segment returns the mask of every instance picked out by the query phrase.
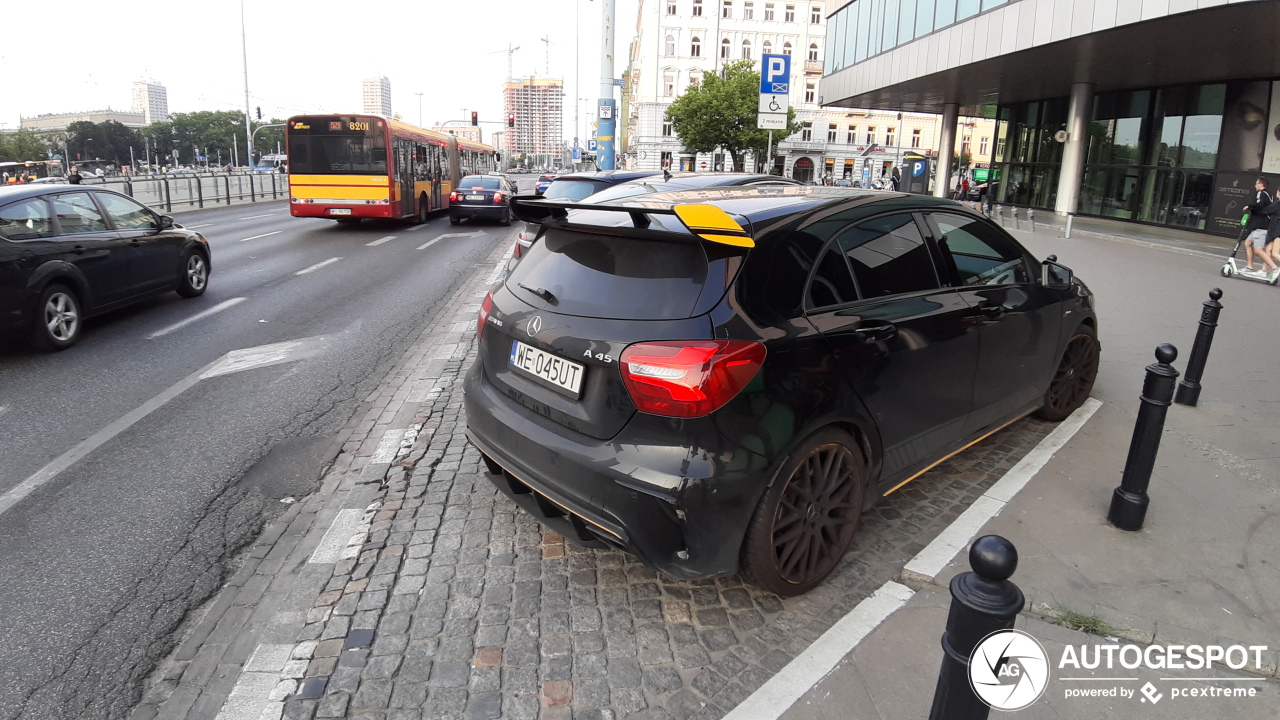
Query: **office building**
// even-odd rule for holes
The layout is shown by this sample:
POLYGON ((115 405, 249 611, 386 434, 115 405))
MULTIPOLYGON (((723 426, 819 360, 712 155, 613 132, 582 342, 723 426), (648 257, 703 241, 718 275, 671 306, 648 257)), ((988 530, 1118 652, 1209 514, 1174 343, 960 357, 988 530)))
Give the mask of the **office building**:
POLYGON ((363 89, 363 112, 367 114, 375 114, 387 117, 392 117, 391 91, 389 79, 384 76, 372 78, 366 78, 362 81, 363 89))
POLYGON ((551 78, 530 77, 505 82, 503 89, 504 122, 514 114, 515 120, 514 127, 505 128, 502 147, 508 158, 523 154, 529 156, 531 164, 552 165, 561 157, 563 142, 563 80, 551 78))
POLYGON ((481 128, 477 126, 465 125, 444 125, 437 123, 429 129, 435 132, 453 135, 476 142, 483 142, 481 128))
POLYGON ((1235 236, 1257 175, 1267 175, 1275 188, 1280 177, 1280 60, 1272 33, 1280 19, 1280 3, 1249 0, 1228 3, 1223 0, 967 0, 851 0, 834 12, 827 23, 836 29, 825 57, 824 89, 829 105, 938 113, 946 136, 960 114, 996 120, 994 170, 999 180, 993 196, 996 202, 1235 236))
POLYGON ((144 128, 147 124, 145 112, 126 112, 113 110, 109 109, 82 112, 41 114, 36 116, 20 118, 20 128, 41 131, 64 131, 72 123, 81 121, 95 123, 101 123, 109 120, 119 122, 127 127, 138 129, 144 128))
POLYGON ((151 81, 138 81, 133 83, 133 97, 132 112, 144 115, 144 124, 149 124, 157 122, 166 122, 169 118, 169 114, 166 87, 153 80, 151 81))

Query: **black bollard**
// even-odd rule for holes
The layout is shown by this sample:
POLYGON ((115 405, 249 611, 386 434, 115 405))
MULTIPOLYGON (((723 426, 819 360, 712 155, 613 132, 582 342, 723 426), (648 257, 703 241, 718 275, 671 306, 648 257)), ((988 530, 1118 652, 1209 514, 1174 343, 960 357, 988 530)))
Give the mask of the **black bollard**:
POLYGON ((1149 501, 1147 490, 1161 438, 1165 419, 1173 393, 1174 383, 1179 373, 1170 365, 1177 357, 1177 348, 1168 343, 1158 346, 1155 352, 1157 363, 1147 366, 1139 410, 1120 486, 1115 489, 1107 518, 1110 523, 1123 530, 1135 531, 1142 528, 1149 501))
POLYGON ((1175 393, 1174 402, 1193 407, 1197 405, 1201 389, 1200 381, 1205 367, 1220 313, 1223 307, 1219 301, 1223 294, 1221 289, 1215 288, 1209 292, 1210 300, 1204 302, 1195 340, 1183 379, 1179 382, 1175 393))
POLYGON ((1011 629, 1025 602, 1023 592, 1008 579, 1017 568, 1017 552, 1011 541, 996 535, 987 535, 976 540, 969 550, 969 561, 973 572, 965 572, 954 577, 949 585, 952 598, 945 631, 941 642, 944 653, 929 720, 985 720, 991 708, 976 695, 969 680, 969 661, 976 647, 988 635, 999 630, 1011 629))

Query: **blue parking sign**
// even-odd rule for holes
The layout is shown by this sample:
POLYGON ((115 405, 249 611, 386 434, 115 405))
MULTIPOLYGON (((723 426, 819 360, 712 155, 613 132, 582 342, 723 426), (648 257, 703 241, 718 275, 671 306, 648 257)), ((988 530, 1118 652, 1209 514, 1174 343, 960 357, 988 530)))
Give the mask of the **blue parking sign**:
POLYGON ((766 95, 789 94, 790 72, 791 55, 784 55, 764 54, 761 59, 761 78, 760 93, 766 95))

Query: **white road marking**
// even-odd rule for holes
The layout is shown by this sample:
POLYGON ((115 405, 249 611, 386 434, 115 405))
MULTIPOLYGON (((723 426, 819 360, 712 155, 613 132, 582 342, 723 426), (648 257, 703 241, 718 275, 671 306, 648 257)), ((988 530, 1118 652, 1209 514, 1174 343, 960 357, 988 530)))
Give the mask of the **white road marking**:
POLYGON ((239 242, 246 242, 246 241, 258 239, 270 236, 276 234, 278 234, 283 231, 274 231, 254 236, 240 239, 239 242))
POLYGON ((475 237, 485 235, 485 231, 482 230, 469 233, 445 233, 418 247, 417 249, 420 250, 426 249, 438 241, 446 238, 457 237, 475 237))
POLYGON ((212 223, 206 223, 204 224, 186 226, 183 226, 187 229, 196 229, 205 227, 209 227, 213 225, 212 223))
POLYGON ((256 219, 268 217, 276 215, 276 213, 270 213, 266 214, 263 214, 252 216, 238 218, 239 220, 243 220, 256 219))
MULTIPOLYGON (((722 720, 777 720, 812 688, 825 677, 875 628, 914 596, 914 592, 907 586, 890 581, 860 603, 778 673, 725 716, 722 720)), ((1091 397, 1074 413, 1060 424, 924 549, 908 562, 902 573, 933 579, 987 521, 997 513, 1092 416, 1102 404, 1091 397)))
MULTIPOLYGON (((212 377, 211 373, 231 357, 233 352, 224 356, 189 375, 87 438, 46 465, 0 497, 0 517, 38 488, 89 454, 206 377, 212 377)), ((317 354, 322 348, 324 336, 316 336, 293 342, 295 350, 286 357, 279 357, 276 362, 297 360, 317 354)), ((242 366, 226 372, 235 372, 250 368, 242 366)), ((251 348, 233 353, 250 353, 256 348, 251 348)), ((260 367, 264 365, 258 364, 252 367, 260 367)))
POLYGON ((415 232, 422 229, 429 227, 429 223, 423 223, 406 229, 406 232, 415 232))
POLYGON ((1049 460, 1093 415, 1102 404, 1098 399, 1088 398, 1083 405, 1044 438, 998 481, 992 486, 904 567, 904 575, 912 575, 933 580, 960 550, 967 546, 977 532, 1008 503, 1049 460))
POLYGON ((385 243, 391 240, 395 239, 396 235, 383 237, 377 240, 366 243, 366 245, 371 247, 380 245, 385 243))
POLYGON ((200 320, 235 306, 247 299, 243 297, 229 299, 208 309, 187 318, 177 323, 155 332, 148 336, 148 339, 153 339, 164 336, 200 320))
POLYGON ((331 264, 335 263, 343 259, 342 257, 334 257, 311 266, 295 273, 295 275, 299 276, 313 272, 331 264))
POLYGON ((883 585, 840 620, 804 651, 733 710, 724 716, 723 720, 761 720, 778 718, 808 691, 815 684, 833 670, 850 651, 882 622, 915 595, 909 587, 890 581, 883 585))
POLYGON ((229 352, 212 367, 201 375, 201 380, 277 364, 296 358, 293 352, 303 345, 304 341, 289 341, 229 352))
POLYGON ((315 564, 332 563, 336 562, 341 552, 346 546, 359 524, 364 512, 358 509, 341 509, 337 514, 309 559, 308 563, 315 564))

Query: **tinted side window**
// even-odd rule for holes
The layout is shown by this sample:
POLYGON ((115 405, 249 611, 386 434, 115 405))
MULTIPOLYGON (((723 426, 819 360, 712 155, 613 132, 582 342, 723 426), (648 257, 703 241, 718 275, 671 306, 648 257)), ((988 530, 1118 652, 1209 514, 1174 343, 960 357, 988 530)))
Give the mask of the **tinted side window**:
POLYGON ((146 208, 133 200, 112 194, 106 193, 99 193, 98 198, 112 219, 117 229, 156 229, 157 225, 153 214, 146 208))
POLYGON ((953 263, 962 285, 990 285, 1031 282, 1031 273, 1027 267, 1023 253, 1011 241, 977 219, 943 213, 935 213, 931 215, 939 231, 939 248, 948 264, 953 263))
POLYGON ((55 213, 58 219, 62 234, 72 234, 98 232, 106 232, 107 228, 104 218, 87 192, 56 194, 52 199, 55 213))
POLYGON ((934 266, 924 239, 910 214, 900 214, 877 218, 861 223, 841 233, 838 242, 845 254, 864 299, 873 299, 890 295, 934 289, 940 286, 934 266))
POLYGON ((858 294, 848 267, 834 244, 827 246, 820 259, 810 282, 807 298, 807 309, 813 309, 845 304, 858 300, 858 294))
POLYGON ((52 222, 48 205, 43 199, 36 198, 9 204, 0 208, 0 236, 10 240, 25 240, 52 236, 52 222))

